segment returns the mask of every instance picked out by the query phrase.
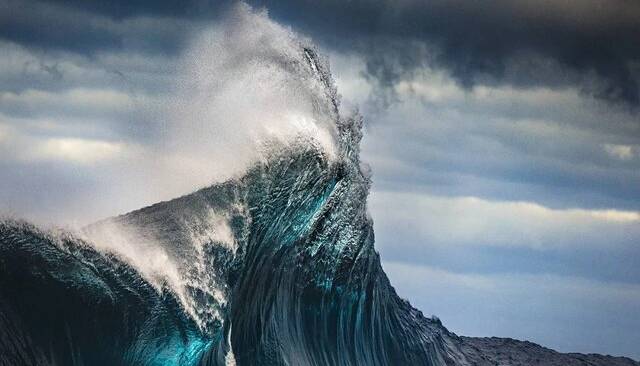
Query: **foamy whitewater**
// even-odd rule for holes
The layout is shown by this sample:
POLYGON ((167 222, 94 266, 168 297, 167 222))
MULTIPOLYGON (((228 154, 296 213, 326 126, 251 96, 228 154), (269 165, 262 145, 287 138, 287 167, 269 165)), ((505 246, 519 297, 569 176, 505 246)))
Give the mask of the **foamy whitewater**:
MULTIPOLYGON (((75 232, 43 230, 21 220, 0 221, 0 365, 473 365, 516 364, 520 342, 507 345, 460 337, 446 330, 437 318, 428 318, 397 296, 381 266, 374 244, 373 223, 366 210, 371 177, 359 158, 362 118, 356 113, 346 115, 339 110, 339 102, 328 67, 310 44, 270 21, 267 16, 240 5, 229 17, 227 23, 195 42, 215 45, 190 54, 199 61, 187 67, 198 75, 180 87, 189 97, 176 102, 173 118, 182 118, 187 122, 169 126, 170 147, 184 157, 191 173, 203 171, 193 184, 214 180, 219 158, 229 180, 200 189, 188 195, 95 223, 75 232), (504 361, 497 349, 517 356, 504 361), (238 150, 220 151, 234 145, 238 150)), ((558 364, 572 364, 576 357, 556 354, 558 364)), ((598 364, 614 364, 610 358, 598 364)))

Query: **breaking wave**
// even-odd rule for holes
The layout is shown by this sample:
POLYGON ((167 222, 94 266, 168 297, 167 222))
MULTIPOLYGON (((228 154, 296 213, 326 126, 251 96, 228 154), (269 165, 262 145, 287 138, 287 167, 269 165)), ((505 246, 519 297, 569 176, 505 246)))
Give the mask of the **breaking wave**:
POLYGON ((5 221, 0 228, 0 302, 1 310, 0 350, 15 364, 113 365, 226 365, 419 365, 464 364, 455 338, 435 320, 426 318, 396 294, 383 271, 374 244, 372 222, 365 208, 370 179, 357 158, 361 121, 357 117, 337 122, 340 134, 339 157, 332 159, 315 143, 304 138, 281 150, 266 162, 254 165, 243 177, 203 189, 188 195, 88 226, 81 237, 68 234, 43 232, 25 223, 5 221))

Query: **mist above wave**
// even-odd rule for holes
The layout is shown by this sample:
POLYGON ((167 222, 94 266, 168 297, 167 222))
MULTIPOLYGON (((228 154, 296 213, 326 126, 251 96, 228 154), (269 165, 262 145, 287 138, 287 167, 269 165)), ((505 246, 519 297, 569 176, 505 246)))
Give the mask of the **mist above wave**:
POLYGON ((162 137, 163 142, 156 153, 168 155, 163 168, 172 186, 173 196, 242 174, 253 163, 266 160, 272 151, 302 138, 318 145, 330 156, 336 155, 336 122, 338 118, 338 98, 326 60, 319 56, 310 41, 271 20, 265 11, 257 11, 241 3, 231 9, 221 22, 200 32, 192 41, 183 56, 175 96, 167 108, 162 137))

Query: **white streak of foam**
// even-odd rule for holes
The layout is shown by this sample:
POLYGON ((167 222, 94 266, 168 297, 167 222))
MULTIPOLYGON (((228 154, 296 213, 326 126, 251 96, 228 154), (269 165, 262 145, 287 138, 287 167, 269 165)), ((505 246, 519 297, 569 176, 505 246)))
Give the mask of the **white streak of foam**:
POLYGON ((165 251, 134 230, 114 223, 102 223, 99 228, 91 230, 88 234, 89 240, 94 244, 95 248, 101 251, 117 255, 136 268, 144 278, 159 290, 165 282, 174 285, 179 283, 179 272, 165 251))
POLYGON ((227 342, 228 350, 226 355, 225 356, 225 366, 236 366, 236 364, 235 355, 234 355, 231 341, 232 327, 230 324, 229 333, 227 337, 227 342))
MULTIPOLYGON (((213 208, 208 208, 203 216, 182 221, 183 230, 188 234, 194 256, 193 260, 184 271, 183 275, 185 286, 195 289, 213 298, 218 306, 224 306, 228 301, 224 288, 224 284, 216 278, 213 271, 209 268, 207 248, 218 245, 229 249, 233 254, 237 250, 237 245, 226 215, 218 213, 213 208)), ((222 321, 222 317, 217 307, 211 306, 203 306, 197 303, 196 299, 189 297, 186 306, 191 309, 192 313, 198 314, 197 319, 200 327, 204 328, 207 321, 215 318, 222 321)))
POLYGON ((166 286, 176 295, 186 313, 191 317, 202 330, 206 330, 215 321, 223 322, 223 318, 220 309, 228 303, 225 280, 217 277, 220 269, 211 268, 211 256, 213 247, 220 247, 229 251, 231 256, 235 254, 238 246, 231 227, 229 219, 232 214, 243 214, 246 209, 243 205, 232 205, 229 211, 219 212, 210 207, 200 212, 182 217, 179 230, 186 235, 186 242, 164 243, 151 232, 147 232, 141 228, 118 222, 106 221, 88 228, 84 233, 98 250, 115 254, 133 267, 160 292, 166 286), (173 245, 170 249, 162 246, 168 244, 173 245))
POLYGON ((223 211, 212 207, 208 207, 196 215, 185 217, 181 222, 181 230, 187 234, 191 248, 192 258, 184 272, 185 285, 192 289, 196 289, 214 299, 214 304, 205 304, 206 306, 197 303, 196 299, 190 298, 189 306, 193 309, 192 312, 198 314, 199 324, 202 328, 206 328, 206 322, 215 319, 223 321, 220 309, 228 303, 226 282, 222 279, 215 277, 221 272, 216 268, 211 268, 211 250, 216 247, 225 249, 229 251, 229 256, 227 260, 231 261, 238 248, 238 243, 230 224, 231 217, 238 216, 246 217, 248 208, 244 205, 236 202, 223 211))
POLYGON ((114 223, 106 222, 84 233, 97 250, 115 255, 134 267, 140 275, 160 292, 165 284, 172 289, 182 301, 186 298, 184 292, 180 291, 182 282, 180 272, 177 266, 164 249, 131 227, 127 227, 114 223))

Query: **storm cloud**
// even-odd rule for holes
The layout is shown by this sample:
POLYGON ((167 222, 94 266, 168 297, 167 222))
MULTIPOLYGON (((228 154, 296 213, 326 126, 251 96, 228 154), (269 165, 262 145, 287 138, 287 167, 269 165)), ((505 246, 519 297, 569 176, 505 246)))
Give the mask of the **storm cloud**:
POLYGON ((443 67, 462 85, 468 88, 478 84, 506 84, 519 87, 575 85, 587 93, 608 101, 637 106, 640 101, 640 49, 637 45, 637 36, 640 32, 640 3, 622 0, 518 1, 408 1, 331 1, 315 2, 261 1, 257 3, 267 7, 277 19, 289 21, 328 44, 357 52, 366 59, 367 73, 384 85, 392 84, 425 66, 443 67))
MULTIPOLYGON (((640 32, 640 3, 625 0, 517 1, 500 0, 487 2, 433 0, 429 1, 378 1, 364 0, 344 2, 332 0, 319 2, 297 1, 256 1, 252 5, 266 8, 274 18, 293 25, 318 41, 344 51, 356 52, 366 59, 366 73, 384 86, 389 86, 428 65, 445 68, 460 85, 469 88, 478 84, 507 84, 519 87, 550 86, 578 86, 583 92, 602 99, 635 107, 640 103, 640 49, 637 45, 637 36, 640 32)), ((98 50, 132 48, 169 55, 178 53, 193 29, 203 22, 216 20, 230 7, 231 1, 208 2, 198 1, 152 3, 147 1, 115 2, 50 1, 42 2, 3 0, 0 27, 1 38, 44 48, 58 48, 84 53, 92 53, 98 50)))

